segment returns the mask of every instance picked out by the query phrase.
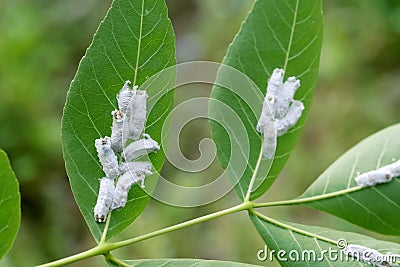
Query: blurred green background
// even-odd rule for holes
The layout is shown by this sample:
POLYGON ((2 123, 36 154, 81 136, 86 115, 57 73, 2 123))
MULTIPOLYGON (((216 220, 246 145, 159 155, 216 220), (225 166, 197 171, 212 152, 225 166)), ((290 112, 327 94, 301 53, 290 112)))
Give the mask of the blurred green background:
MULTIPOLYGON (((7 257, 0 262, 0 266, 30 266, 67 256, 91 247, 95 244, 74 201, 65 172, 61 149, 60 122, 67 89, 82 56, 111 1, 80 0, 0 0, 0 145, 8 154, 21 186, 22 202, 22 224, 14 246, 7 257)), ((335 159, 363 138, 385 127, 398 122, 400 118, 400 2, 396 0, 328 0, 324 2, 325 34, 319 81, 310 114, 302 137, 281 176, 263 199, 281 199, 298 195, 335 159)), ((125 259, 175 257, 184 257, 228 260, 259 264, 255 253, 264 246, 245 213, 239 213, 162 236, 116 251, 115 255, 125 259)), ((221 61, 229 44, 252 5, 253 0, 168 0, 169 11, 177 36, 177 62, 193 60, 221 61)), ((233 193, 220 201, 204 207, 187 209, 170 207, 152 200, 137 222, 122 234, 121 238, 144 233, 230 206, 238 201, 233 193)), ((331 216, 301 207, 268 209, 269 214, 297 222, 368 233, 363 230, 331 216)), ((196 140, 210 136, 207 120, 200 120, 187 126, 179 137, 182 151, 191 160, 199 156, 196 140)), ((176 90, 176 103, 195 96, 208 96, 211 87, 195 87, 197 88, 176 90)), ((191 179, 189 174, 179 172, 167 163, 163 171, 166 177, 191 179)), ((70 266, 105 266, 101 257, 77 263, 70 266)), ((195 175, 196 179, 210 179, 210 172, 195 175)), ((374 236, 400 242, 399 238, 384 237, 374 234, 374 236)))

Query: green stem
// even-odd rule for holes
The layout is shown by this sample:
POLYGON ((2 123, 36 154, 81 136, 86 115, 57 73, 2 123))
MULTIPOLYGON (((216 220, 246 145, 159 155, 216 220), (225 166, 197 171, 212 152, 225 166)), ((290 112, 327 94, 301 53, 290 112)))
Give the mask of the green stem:
POLYGON ((327 242, 337 245, 337 241, 332 239, 321 236, 304 230, 294 227, 274 219, 266 216, 258 212, 251 209, 248 211, 263 220, 278 226, 292 231, 303 235, 318 239, 327 242))
POLYGON ((104 241, 100 242, 97 246, 93 248, 75 255, 68 257, 52 262, 45 264, 37 266, 35 267, 53 267, 62 266, 68 264, 91 257, 99 255, 104 255, 113 262, 115 260, 119 262, 121 261, 112 256, 109 252, 115 249, 133 244, 154 237, 181 229, 203 222, 220 217, 226 215, 238 212, 244 210, 249 210, 252 206, 252 202, 245 202, 236 206, 200 217, 181 223, 165 228, 146 234, 133 238, 113 243, 107 243, 104 241))
POLYGON ((107 233, 108 231, 111 218, 112 212, 110 212, 107 218, 105 226, 103 232, 102 236, 100 240, 99 244, 104 244, 106 241, 107 233))
POLYGON ((346 189, 324 194, 311 197, 302 198, 287 200, 278 201, 263 203, 253 203, 253 207, 256 208, 265 207, 278 206, 293 205, 300 204, 317 201, 321 200, 335 197, 339 196, 358 191, 362 189, 362 187, 355 186, 357 187, 353 187, 346 189))
POLYGON ((108 253, 104 255, 107 260, 116 264, 119 266, 126 267, 130 267, 132 266, 115 257, 110 253, 108 253))
POLYGON ((98 245, 98 246, 72 256, 71 256, 55 261, 41 265, 35 266, 38 267, 54 267, 66 265, 78 261, 95 256, 104 254, 108 251, 106 246, 104 245, 98 245))
POLYGON ((148 239, 167 233, 171 232, 187 227, 203 222, 220 217, 226 215, 244 210, 250 209, 253 204, 249 202, 245 202, 238 205, 224 210, 213 213, 200 217, 181 223, 165 228, 146 234, 133 238, 109 244, 111 248, 111 250, 126 246, 148 239))
POLYGON ((252 176, 249 185, 245 198, 245 202, 248 202, 250 199, 251 193, 253 189, 254 184, 257 176, 259 167, 260 167, 263 155, 263 150, 264 146, 262 142, 260 153, 257 161, 256 164, 253 175, 252 176))
MULTIPOLYGON (((110 221, 110 216, 107 220, 103 234, 99 244, 95 247, 81 253, 52 262, 37 266, 38 267, 52 267, 61 266, 95 256, 101 255, 105 255, 106 258, 122 266, 130 266, 112 256, 109 252, 115 249, 130 245, 135 243, 184 228, 203 222, 223 216, 241 211, 246 210, 264 220, 279 226, 293 231, 302 234, 328 242, 336 244, 336 240, 329 239, 288 225, 273 219, 253 210, 253 208, 276 206, 292 205, 306 203, 334 197, 357 191, 363 189, 360 187, 353 187, 347 189, 321 195, 305 198, 279 201, 264 203, 253 203, 247 200, 239 205, 223 210, 200 217, 184 222, 130 239, 112 243, 106 243, 106 238, 108 226, 110 221)), ((250 198, 251 188, 250 186, 245 199, 250 198)), ((255 176, 253 174, 252 180, 253 184, 255 176)), ((258 163, 256 169, 258 168, 258 163)))

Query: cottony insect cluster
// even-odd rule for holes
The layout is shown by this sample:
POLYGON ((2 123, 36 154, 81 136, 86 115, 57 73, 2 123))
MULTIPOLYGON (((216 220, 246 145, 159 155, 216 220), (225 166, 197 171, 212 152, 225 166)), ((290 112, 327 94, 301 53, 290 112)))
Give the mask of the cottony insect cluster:
POLYGON ((148 134, 143 133, 146 117, 146 107, 147 95, 146 91, 138 90, 137 86, 130 88, 131 81, 126 81, 124 85, 117 96, 118 104, 118 109, 111 112, 113 119, 111 137, 100 138, 95 140, 95 145, 101 165, 105 175, 100 181, 100 187, 97 202, 94 208, 94 217, 97 222, 105 222, 105 221, 110 210, 124 207, 127 201, 128 193, 133 184, 140 182, 143 189, 144 187, 144 178, 152 174, 152 166, 150 162, 144 161, 135 161, 140 157, 156 151, 160 149, 158 143, 151 138, 148 134), (117 156, 121 152, 121 161, 119 164, 117 156), (126 146, 128 139, 133 140, 126 146))
POLYGON ((374 186, 378 184, 387 183, 391 181, 395 177, 396 177, 400 176, 400 160, 391 164, 383 166, 376 170, 372 170, 359 175, 355 177, 355 181, 358 186, 363 187, 374 186))
POLYGON ((294 99, 294 95, 300 84, 300 80, 298 80, 294 77, 289 77, 285 83, 283 83, 284 71, 285 70, 276 68, 273 72, 268 82, 267 90, 264 102, 263 103, 263 108, 257 126, 257 131, 261 133, 264 139, 263 146, 263 156, 268 159, 272 159, 275 153, 276 147, 276 138, 283 135, 298 122, 304 109, 304 106, 302 102, 294 99))

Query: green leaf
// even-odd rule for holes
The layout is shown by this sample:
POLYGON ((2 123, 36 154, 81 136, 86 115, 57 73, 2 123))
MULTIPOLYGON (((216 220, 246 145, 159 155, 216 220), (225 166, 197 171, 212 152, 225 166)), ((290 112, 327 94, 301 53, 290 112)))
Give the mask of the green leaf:
POLYGON ((354 179, 357 175, 357 173, 361 173, 376 169, 382 166, 392 163, 394 159, 398 160, 400 157, 400 124, 387 128, 365 139, 347 152, 336 161, 323 173, 318 178, 299 198, 311 197, 328 194, 343 190, 349 190, 349 192, 334 197, 306 203, 310 207, 327 212, 360 226, 380 233, 392 235, 400 235, 400 216, 396 216, 400 213, 400 182, 399 178, 393 179, 390 183, 378 185, 373 187, 360 188, 357 190, 354 179), (352 192, 352 188, 357 191, 352 192))
POLYGON ((0 259, 8 252, 12 245, 14 241, 18 231, 20 224, 21 217, 19 185, 14 173, 11 168, 10 163, 6 154, 3 150, 0 149, 0 179, 1 183, 0 192, 0 259))
POLYGON ((259 248, 265 251, 260 253, 262 257, 267 256, 267 261, 272 250, 275 250, 274 254, 276 257, 279 250, 286 251, 285 255, 281 255, 281 259, 277 258, 282 266, 316 266, 320 267, 329 266, 371 266, 366 263, 362 263, 351 257, 347 258, 336 244, 337 240, 342 239, 340 243, 355 244, 365 246, 376 250, 383 254, 391 253, 397 255, 400 251, 400 244, 378 240, 362 235, 354 233, 334 230, 322 227, 308 226, 299 224, 273 220, 276 224, 263 219, 262 217, 251 214, 250 216, 258 232, 264 241, 267 247, 259 248), (327 239, 332 239, 333 243, 310 236, 307 234, 315 235, 327 239), (327 252, 322 253, 323 249, 327 252), (277 224, 282 224, 280 227, 277 224))
MULTIPOLYGON (((78 70, 69 90, 63 116, 62 127, 62 134, 63 152, 67 171, 75 199, 95 239, 99 241, 105 226, 94 221, 93 216, 93 208, 96 202, 99 186, 99 179, 104 176, 94 146, 94 140, 99 137, 110 136, 112 120, 110 113, 117 106, 116 95, 126 80, 129 80, 143 89, 145 81, 163 69, 175 64, 175 45, 173 29, 167 15, 167 10, 164 0, 115 0, 94 36, 93 41, 80 63, 78 70)), ((160 142, 162 125, 173 104, 173 97, 172 92, 166 93, 174 78, 172 73, 167 83, 152 85, 146 89, 149 96, 148 103, 148 117, 145 131, 155 140, 160 142)), ((136 185, 129 192, 128 202, 124 209, 113 211, 107 237, 111 237, 121 232, 137 218, 145 207, 149 199, 148 195, 136 185)), ((149 156, 155 169, 160 170, 165 158, 163 150, 149 156)), ((156 176, 151 176, 146 184, 146 190, 150 192, 156 181, 156 176)))
POLYGON ((236 267, 240 267, 242 266, 247 267, 258 266, 256 265, 252 265, 248 264, 231 262, 223 261, 210 260, 194 259, 145 259, 141 260, 125 261, 129 264, 136 267, 155 267, 159 266, 159 267, 187 266, 195 266, 214 267, 212 266, 221 267, 229 267, 231 266, 236 267))
MULTIPOLYGON (((241 149, 247 164, 242 170, 242 165, 235 166, 227 172, 234 185, 240 179, 239 183, 235 186, 235 190, 241 199, 244 199, 249 187, 252 175, 257 168, 261 147, 262 140, 260 134, 256 132, 256 126, 262 107, 263 95, 265 95, 267 82, 274 68, 283 68, 285 72, 285 79, 291 76, 295 76, 301 80, 301 85, 294 98, 303 101, 305 109, 301 118, 296 127, 278 139, 276 154, 274 160, 262 160, 254 180, 254 186, 250 189, 252 193, 250 199, 255 199, 264 194, 273 183, 285 164, 298 140, 310 108, 312 98, 317 79, 323 31, 321 6, 321 0, 310 1, 290 0, 285 1, 277 0, 267 0, 263 1, 256 1, 252 10, 249 14, 240 31, 229 48, 223 63, 232 67, 246 75, 255 83, 258 93, 253 92, 253 88, 249 86, 243 87, 238 91, 226 86, 214 86, 211 97, 230 107, 234 110, 245 127, 245 131, 234 132, 232 137, 227 128, 239 122, 225 116, 219 105, 210 103, 209 113, 211 118, 220 118, 215 122, 211 122, 212 134, 217 147, 217 154, 223 168, 227 169, 231 156, 232 150, 236 145, 243 146, 240 142, 232 142, 246 136, 250 146, 248 155, 245 147, 241 149), (247 94, 255 95, 252 102, 248 102, 243 96, 247 94), (240 178, 236 175, 244 173, 240 178)), ((221 84, 221 79, 226 80, 233 77, 226 74, 224 68, 219 71, 217 83, 221 84)))

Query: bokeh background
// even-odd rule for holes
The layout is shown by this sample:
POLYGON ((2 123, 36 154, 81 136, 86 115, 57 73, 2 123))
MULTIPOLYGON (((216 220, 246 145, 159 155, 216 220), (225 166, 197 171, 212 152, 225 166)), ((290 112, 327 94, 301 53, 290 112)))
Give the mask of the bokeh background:
MULTIPOLYGON (((0 262, 0 266, 30 266, 67 256, 96 245, 74 201, 65 172, 61 149, 60 123, 67 90, 86 48, 90 44, 92 36, 111 3, 111 0, 0 0, 0 146, 7 152, 20 183, 22 198, 22 224, 14 246, 7 257, 0 262)), ((325 0, 324 4, 325 34, 319 79, 310 114, 300 141, 279 178, 263 199, 282 199, 299 195, 333 161, 352 146, 369 135, 400 120, 400 2, 396 0, 325 0)), ((244 212, 211 221, 159 237, 116 251, 115 255, 124 259, 182 257, 229 260, 257 264, 268 264, 257 261, 256 253, 264 245, 244 212)), ((252 5, 253 0, 168 0, 169 11, 176 33, 178 62, 201 60, 221 61, 229 44, 252 5)), ((231 194, 220 201, 204 207, 187 209, 171 207, 152 200, 142 215, 120 238, 130 237, 215 211, 237 202, 235 194, 231 194)), ((270 215, 298 222, 366 233, 368 232, 331 216, 302 207, 272 208, 265 211, 270 215)), ((190 160, 199 157, 198 141, 211 135, 206 119, 188 124, 179 137, 182 151, 190 160)), ((202 86, 176 90, 176 103, 195 96, 208 96, 211 88, 202 86)), ((163 171, 166 177, 185 179, 210 179, 210 173, 191 175, 182 173, 167 164, 163 171)), ((77 263, 70 266, 105 266, 101 256, 77 263)), ((372 235, 376 237, 400 242, 399 238, 372 235)))

